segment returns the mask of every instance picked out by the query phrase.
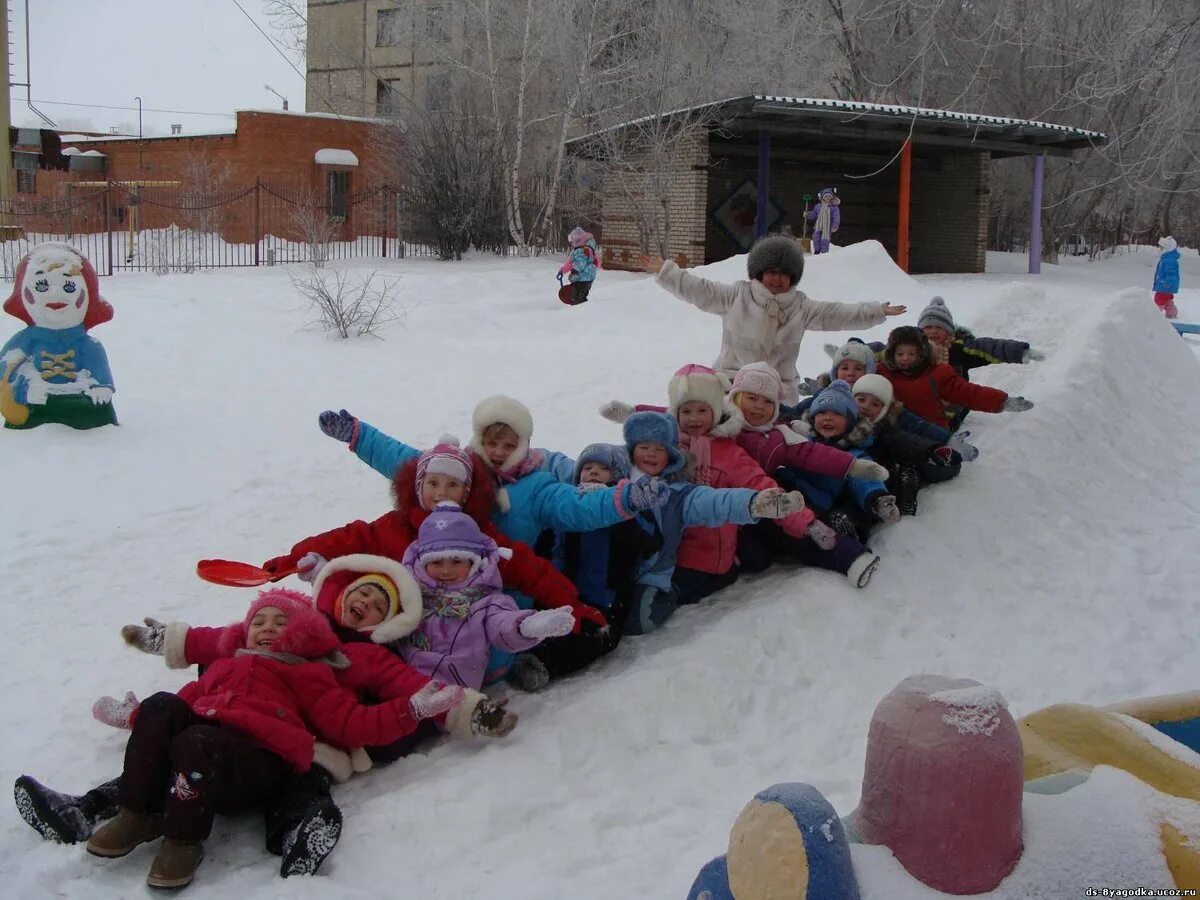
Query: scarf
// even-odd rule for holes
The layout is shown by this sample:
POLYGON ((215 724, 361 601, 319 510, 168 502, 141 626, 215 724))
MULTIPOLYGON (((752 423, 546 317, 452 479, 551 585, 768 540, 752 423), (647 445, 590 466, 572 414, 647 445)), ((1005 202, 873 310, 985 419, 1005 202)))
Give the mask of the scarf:
POLYGON ((464 620, 468 618, 473 603, 495 592, 493 588, 484 585, 464 586, 451 586, 444 587, 422 587, 423 607, 422 619, 433 617, 464 620))
POLYGON ((514 483, 521 478, 542 467, 544 460, 544 455, 540 450, 530 449, 519 463, 505 470, 496 470, 488 463, 496 487, 495 496, 496 505, 501 511, 506 513, 511 510, 511 503, 505 485, 514 483))
POLYGON ((686 453, 690 454, 692 458, 692 464, 691 479, 694 483, 711 487, 711 455, 712 439, 709 435, 693 436, 681 433, 679 446, 686 453))
POLYGON ((826 238, 831 237, 831 211, 832 203, 828 203, 821 201, 814 228, 814 236, 819 234, 826 238))

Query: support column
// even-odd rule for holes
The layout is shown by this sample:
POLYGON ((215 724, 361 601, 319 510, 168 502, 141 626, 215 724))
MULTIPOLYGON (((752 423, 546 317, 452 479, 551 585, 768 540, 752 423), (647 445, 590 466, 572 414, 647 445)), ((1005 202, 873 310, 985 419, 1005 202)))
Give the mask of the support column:
POLYGON ((765 235, 769 226, 768 217, 768 212, 770 181, 770 133, 765 130, 759 130, 757 182, 758 189, 754 237, 759 238, 765 235))
POLYGON ((907 139, 902 148, 900 158, 898 210, 897 261, 898 267, 905 272, 909 271, 910 208, 912 147, 911 139, 907 139))
POLYGON ((1040 274, 1041 269, 1042 245, 1041 211, 1042 205, 1045 155, 1036 155, 1034 161, 1031 202, 1029 261, 1028 268, 1029 274, 1040 274))

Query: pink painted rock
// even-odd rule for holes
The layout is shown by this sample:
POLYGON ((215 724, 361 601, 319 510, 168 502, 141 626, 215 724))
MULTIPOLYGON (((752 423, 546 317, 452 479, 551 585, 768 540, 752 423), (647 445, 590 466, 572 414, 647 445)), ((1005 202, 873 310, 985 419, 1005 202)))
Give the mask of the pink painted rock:
POLYGON ((877 705, 870 726, 861 802, 849 820, 862 843, 886 845, 914 878, 943 892, 963 895, 993 890, 1014 868, 1022 852, 1022 824, 1023 752, 1017 728, 1001 694, 972 680, 920 674, 905 679, 877 705))

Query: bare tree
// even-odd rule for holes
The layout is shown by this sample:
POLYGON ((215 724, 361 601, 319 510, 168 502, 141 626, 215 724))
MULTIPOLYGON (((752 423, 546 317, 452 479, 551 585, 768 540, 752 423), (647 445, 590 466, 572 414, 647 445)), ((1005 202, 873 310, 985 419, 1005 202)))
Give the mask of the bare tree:
POLYGON ((304 61, 307 44, 307 0, 263 0, 263 10, 271 27, 280 37, 280 42, 298 61, 304 61))
POLYGON ((323 268, 331 254, 331 245, 340 232, 342 223, 340 218, 331 214, 324 201, 313 192, 306 190, 300 192, 291 200, 292 206, 289 218, 292 227, 305 247, 308 260, 314 268, 323 268))
POLYGON ((355 276, 344 270, 322 270, 312 264, 300 274, 291 276, 293 286, 317 311, 322 328, 343 339, 363 335, 379 336, 379 331, 388 325, 404 321, 408 310, 396 310, 400 278, 386 278, 373 271, 364 276, 355 276))

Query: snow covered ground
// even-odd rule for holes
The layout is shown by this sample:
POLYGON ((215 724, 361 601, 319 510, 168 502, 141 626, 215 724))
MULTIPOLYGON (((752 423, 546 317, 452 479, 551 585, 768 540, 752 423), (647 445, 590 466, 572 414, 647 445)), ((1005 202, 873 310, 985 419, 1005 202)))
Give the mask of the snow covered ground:
MULTIPOLYGON (((339 789, 347 830, 319 878, 280 880, 255 819, 219 820, 190 897, 376 897, 384 884, 412 897, 683 897, 701 863, 724 850, 732 819, 755 791, 779 780, 815 783, 844 815, 856 806, 868 723, 874 704, 904 676, 921 671, 972 677, 999 688, 1016 716, 1056 701, 1099 702, 1197 688, 1195 609, 1200 512, 1200 338, 1179 339, 1149 299, 1156 252, 1146 247, 1096 264, 1070 260, 1029 278, 1022 257, 992 255, 988 275, 906 277, 873 245, 864 243, 810 261, 802 286, 817 298, 907 302, 909 324, 932 293, 944 295, 957 320, 981 334, 1027 339, 1049 356, 1043 363, 983 369, 976 379, 1035 400, 1032 412, 969 418, 982 454, 957 481, 923 493, 920 515, 877 533, 883 564, 866 592, 829 573, 775 568, 679 614, 659 634, 627 640, 610 659, 540 695, 513 696, 522 723, 508 741, 470 746, 445 742, 339 789)), ((719 321, 669 297, 644 276, 604 271, 588 305, 569 309, 555 300, 554 261, 479 257, 457 264, 397 261, 408 319, 379 340, 331 341, 314 327, 281 268, 171 276, 121 275, 101 281, 117 317, 96 331, 112 362, 120 427, 79 433, 55 426, 1 434, 7 535, 0 559, 7 602, 5 688, 0 700, 0 780, 27 773, 63 790, 80 791, 119 772, 124 736, 91 720, 95 696, 178 688, 186 678, 121 645, 118 628, 145 615, 219 624, 241 616, 252 592, 209 585, 194 577, 195 560, 213 555, 259 562, 313 532, 388 509, 388 484, 315 428, 317 411, 342 407, 418 446, 449 430, 469 438, 470 409, 481 396, 502 391, 523 399, 535 413, 535 444, 572 452, 620 433, 595 412, 604 399, 662 400, 670 373, 685 361, 712 362, 720 340, 719 321)), ((151 848, 110 863, 40 840, 6 803, 0 818, 0 881, 10 897, 140 896, 151 848)), ((1200 257, 1184 255, 1181 318, 1200 322, 1200 257)), ((821 346, 850 334, 810 334, 800 354, 803 373, 828 368, 821 346)), ((707 267, 710 278, 742 277, 744 257, 707 267)), ((20 326, 6 316, 0 343, 20 326)))

